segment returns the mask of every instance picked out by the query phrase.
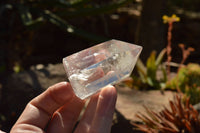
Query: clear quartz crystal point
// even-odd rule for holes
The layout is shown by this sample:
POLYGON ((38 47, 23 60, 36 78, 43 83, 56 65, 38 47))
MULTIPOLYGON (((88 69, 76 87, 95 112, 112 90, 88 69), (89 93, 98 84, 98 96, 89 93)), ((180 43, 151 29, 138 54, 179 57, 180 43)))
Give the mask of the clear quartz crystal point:
POLYGON ((135 65, 140 53, 141 53, 142 47, 137 45, 132 44, 117 40, 110 40, 84 50, 66 57, 63 60, 64 67, 67 74, 68 78, 77 97, 81 98, 79 99, 84 99, 99 91, 102 88, 108 85, 112 85, 116 83, 129 76, 131 73, 135 65))

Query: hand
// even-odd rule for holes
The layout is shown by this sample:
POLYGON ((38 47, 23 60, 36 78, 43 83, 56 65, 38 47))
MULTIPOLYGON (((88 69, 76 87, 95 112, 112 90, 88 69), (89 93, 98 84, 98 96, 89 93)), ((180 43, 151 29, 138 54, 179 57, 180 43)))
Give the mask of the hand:
POLYGON ((106 87, 102 89, 99 93, 92 96, 83 115, 75 129, 74 128, 76 123, 79 118, 80 113, 85 104, 85 101, 80 99, 76 97, 72 89, 70 84, 66 82, 62 82, 52 86, 48 88, 45 92, 38 96, 28 103, 25 109, 11 130, 11 133, 23 133, 27 132, 42 133, 46 132, 49 133, 70 133, 73 131, 76 133, 109 133, 111 128, 112 121, 116 100, 117 94, 115 88, 111 86, 106 87))

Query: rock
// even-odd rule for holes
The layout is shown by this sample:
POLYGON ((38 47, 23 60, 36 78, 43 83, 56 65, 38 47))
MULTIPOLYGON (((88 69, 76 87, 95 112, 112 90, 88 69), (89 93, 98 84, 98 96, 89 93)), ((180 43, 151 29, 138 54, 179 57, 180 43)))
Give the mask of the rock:
POLYGON ((193 106, 195 110, 196 109, 200 114, 200 103, 198 103, 193 106))
POLYGON ((2 126, 4 130, 8 132, 17 119, 24 109, 27 103, 32 99, 41 93, 50 86, 56 83, 67 80, 67 78, 63 67, 62 64, 56 64, 54 65, 50 64, 46 66, 40 65, 33 66, 28 70, 18 73, 14 73, 10 75, 4 76, 4 82, 2 82, 2 87, 0 84, 0 94, 2 94, 0 97, 1 98, 0 103, 0 109, 1 107, 0 113, 1 117, 5 117, 6 118, 2 123, 2 119, 0 119, 0 126, 2 126))
POLYGON ((67 76, 66 75, 63 67, 62 64, 58 64, 54 65, 50 64, 48 66, 44 67, 43 67, 40 65, 32 66, 29 70, 18 73, 13 73, 12 75, 8 76, 6 86, 8 88, 14 88, 17 90, 25 90, 25 92, 28 88, 36 90, 42 90, 46 89, 50 86, 56 83, 67 80, 67 76))
POLYGON ((65 72, 63 67, 62 64, 58 64, 54 65, 50 64, 48 66, 44 67, 32 66, 29 70, 18 73, 14 73, 5 78, 7 79, 3 85, 2 94, 3 103, 2 101, 1 106, 8 106, 9 110, 12 112, 17 112, 19 115, 29 101, 41 93, 50 86, 56 83, 67 80, 65 72))
POLYGON ((162 92, 158 90, 142 91, 134 89, 131 89, 127 87, 121 87, 117 86, 118 97, 117 100, 116 108, 125 118, 130 120, 133 121, 140 121, 135 115, 139 112, 145 114, 146 114, 144 107, 145 106, 155 111, 156 112, 158 112, 162 110, 164 106, 169 106, 169 100, 172 100, 175 93, 176 92, 168 91, 163 92, 165 93, 160 93, 162 92))
MULTIPOLYGON (((55 65, 51 64, 47 65, 49 66, 44 66, 40 65, 32 66, 29 70, 19 73, 15 73, 11 75, 7 78, 7 82, 4 86, 6 89, 6 101, 13 101, 15 105, 19 105, 15 108, 23 108, 29 100, 38 95, 50 86, 56 83, 67 80, 67 76, 66 75, 62 64, 57 64, 55 65), (19 104, 22 103, 23 101, 23 104, 19 104)), ((164 105, 168 107, 168 101, 173 98, 174 93, 170 91, 165 91, 163 95, 159 90, 143 91, 127 88, 129 87, 122 87, 118 85, 117 84, 118 97, 117 101, 116 108, 126 119, 133 120, 135 121, 138 120, 135 116, 136 113, 139 112, 145 113, 144 106, 143 108, 144 105, 156 111, 160 111, 163 107, 164 105)))
MULTIPOLYGON (((5 78, 5 82, 2 86, 2 101, 0 104, 1 112, 7 119, 5 124, 1 124, 5 127, 6 126, 9 130, 21 113, 29 101, 41 93, 50 86, 56 83, 68 80, 66 75, 62 64, 50 64, 46 66, 40 65, 32 66, 29 70, 22 72, 18 73, 14 73, 5 78)), ((127 88, 129 87, 123 87, 116 85, 118 93, 118 97, 116 107, 117 120, 122 122, 118 122, 112 127, 113 132, 120 129, 116 128, 120 125, 120 127, 129 128, 127 129, 132 130, 132 126, 129 121, 139 121, 134 115, 139 112, 145 113, 143 106, 144 105, 156 111, 160 111, 163 107, 168 105, 168 100, 173 98, 173 92, 167 91, 163 94, 158 90, 147 91, 143 91, 127 88), (120 124, 123 123, 123 127, 122 124, 120 124)))

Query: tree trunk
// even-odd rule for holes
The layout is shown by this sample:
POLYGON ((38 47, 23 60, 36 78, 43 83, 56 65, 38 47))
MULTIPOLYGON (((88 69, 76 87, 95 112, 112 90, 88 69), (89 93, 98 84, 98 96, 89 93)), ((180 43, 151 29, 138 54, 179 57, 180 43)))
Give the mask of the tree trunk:
POLYGON ((142 57, 141 55, 142 60, 146 60, 147 58, 150 54, 152 50, 157 50, 155 51, 160 52, 165 46, 165 41, 164 26, 162 22, 162 16, 164 15, 165 11, 166 4, 166 0, 143 0, 142 5, 143 9, 142 11, 140 20, 137 33, 136 36, 136 44, 141 45, 143 46, 142 57))

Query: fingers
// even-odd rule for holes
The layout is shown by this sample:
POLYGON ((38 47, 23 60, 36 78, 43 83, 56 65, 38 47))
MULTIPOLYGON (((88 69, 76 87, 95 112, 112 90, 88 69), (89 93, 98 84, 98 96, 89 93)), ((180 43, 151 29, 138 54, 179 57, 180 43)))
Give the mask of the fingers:
MULTIPOLYGON (((29 102, 24 111, 16 123, 11 130, 11 132, 44 132, 44 128, 46 128, 48 122, 51 118, 51 120, 47 128, 47 132, 60 132, 58 133, 67 132, 72 132, 73 128, 84 105, 84 101, 81 100, 75 96, 71 87, 69 83, 63 82, 55 85, 49 88, 43 93, 29 102)), ((111 86, 102 89, 100 93, 93 96, 92 97, 88 105, 84 115, 77 128, 76 132, 83 132, 88 133, 90 132, 109 133, 111 127, 113 114, 115 106, 117 94, 115 88, 111 86)))
POLYGON ((29 125, 31 126, 29 127, 35 127, 40 129, 44 129, 45 128, 53 113, 60 107, 66 103, 66 102, 71 100, 74 95, 73 91, 69 83, 65 82, 62 82, 50 87, 43 93, 37 97, 32 100, 32 101, 28 103, 24 111, 16 123, 11 131, 12 131, 18 127, 23 127, 22 124, 29 125))
POLYGON ((96 110, 97 103, 98 101, 99 94, 100 93, 96 94, 91 97, 87 107, 84 114, 83 115, 79 123, 75 132, 75 133, 79 133, 83 132, 84 133, 88 133, 91 125, 92 125, 93 118, 95 114, 96 110))
POLYGON ((47 132, 50 133, 57 133, 55 132, 62 133, 68 133, 72 132, 73 129, 78 119, 80 113, 83 107, 85 102, 76 97, 74 97, 71 101, 65 104, 64 106, 54 113, 53 117, 51 121, 48 126, 47 132))
POLYGON ((97 106, 96 111, 91 128, 90 127, 90 132, 101 133, 110 133, 111 126, 113 118, 113 115, 115 107, 117 97, 117 93, 115 88, 113 86, 109 86, 104 88, 103 88, 99 96, 99 98, 97 106))
POLYGON ((117 95, 116 90, 113 86, 107 86, 101 90, 100 94, 92 96, 86 110, 84 115, 79 124, 75 132, 75 133, 79 133, 83 132, 88 133, 92 132, 101 133, 109 133, 111 127, 113 115, 114 112, 117 95))

